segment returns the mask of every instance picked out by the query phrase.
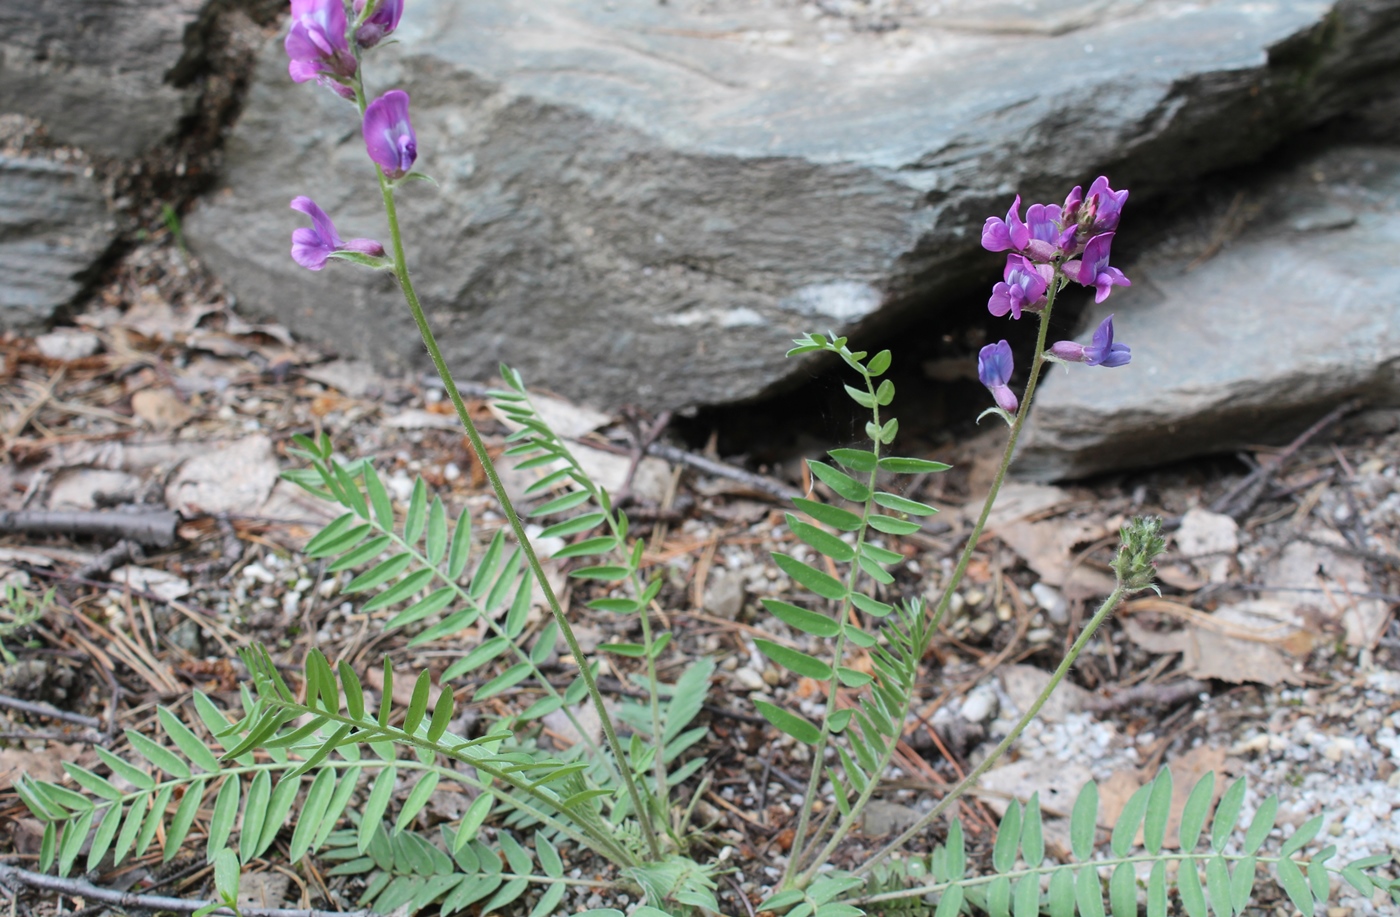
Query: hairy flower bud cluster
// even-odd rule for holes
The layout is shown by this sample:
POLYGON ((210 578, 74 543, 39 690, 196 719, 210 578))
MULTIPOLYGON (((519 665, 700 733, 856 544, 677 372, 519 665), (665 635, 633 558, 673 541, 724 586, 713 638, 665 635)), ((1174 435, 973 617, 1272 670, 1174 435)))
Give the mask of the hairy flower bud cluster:
MULTIPOLYGON (((397 29, 403 12, 403 0, 354 0, 355 20, 349 18, 344 0, 291 0, 291 25, 285 42, 291 78, 298 83, 314 80, 348 100, 364 104, 359 69, 359 53, 374 47, 397 29)), ((364 106, 362 130, 368 156, 391 182, 410 174, 417 157, 416 135, 409 117, 409 95, 401 90, 391 90, 364 106)), ((390 267, 383 245, 372 239, 341 240, 329 216, 307 196, 297 196, 290 207, 310 216, 314 226, 293 231, 291 254, 296 263, 310 270, 321 270, 329 258, 339 255, 371 266, 390 267)))
MULTIPOLYGON (((983 226, 981 245, 990 252, 1008 252, 1002 280, 994 285, 987 307, 993 316, 1020 319, 1024 312, 1042 312, 1061 285, 1069 280, 1094 289, 1096 302, 1102 303, 1116 286, 1132 286, 1125 274, 1109 263, 1111 246, 1129 191, 1112 189, 1104 175, 1092 182, 1087 195, 1077 185, 1061 204, 1030 203, 1021 219, 1022 198, 1017 195, 1005 217, 989 217, 983 226)), ((1113 341, 1112 315, 1101 323, 1088 346, 1067 340, 1053 344, 1045 356, 1064 362, 1080 362, 1092 366, 1118 367, 1131 361, 1130 347, 1113 341)), ((1017 400, 1006 385, 1013 371, 1011 349, 1005 340, 983 348, 979 356, 979 378, 1005 412, 1015 413, 1017 400)))

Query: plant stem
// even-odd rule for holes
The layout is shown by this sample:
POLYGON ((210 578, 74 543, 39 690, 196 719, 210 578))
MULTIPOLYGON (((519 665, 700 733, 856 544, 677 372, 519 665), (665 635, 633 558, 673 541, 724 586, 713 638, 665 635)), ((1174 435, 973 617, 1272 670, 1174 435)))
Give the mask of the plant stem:
MULTIPOLYGON (((829 687, 826 706, 818 742, 812 749, 812 763, 809 780, 800 811, 799 820, 790 849, 789 859, 778 887, 786 888, 793 875, 810 852, 804 846, 813 808, 822 780, 825 751, 831 735, 830 719, 836 708, 837 694, 841 683, 833 672, 829 687)), ((840 627, 833 653, 833 669, 839 668, 843 660, 846 641, 846 628, 856 584, 861 572, 859 561, 867 530, 867 522, 874 508, 880 442, 876 439, 871 445, 877 464, 869 473, 866 483, 868 494, 862 509, 855 550, 855 557, 851 561, 845 591, 836 620, 840 627)), ((871 374, 859 364, 851 362, 862 374, 869 394, 873 399, 876 391, 871 374)), ((880 427, 879 404, 872 407, 872 416, 875 429, 880 427)))
POLYGON ((855 871, 856 875, 866 875, 877 864, 917 835, 976 783, 981 776, 994 765, 1038 713, 1058 685, 1062 682, 1079 655, 1098 628, 1120 603, 1128 590, 1120 581, 1073 644, 1046 686, 1008 734, 984 760, 946 794, 933 809, 912 826, 869 858, 855 871))
POLYGON ((578 666, 588 692, 598 713, 607 743, 619 765, 619 771, 639 820, 652 859, 661 859, 660 846, 617 737, 616 731, 586 657, 545 574, 544 570, 480 435, 457 388, 423 310, 407 268, 401 232, 397 217, 393 188, 381 170, 376 166, 390 232, 394 258, 394 269, 425 346, 477 457, 508 520, 514 535, 578 666))

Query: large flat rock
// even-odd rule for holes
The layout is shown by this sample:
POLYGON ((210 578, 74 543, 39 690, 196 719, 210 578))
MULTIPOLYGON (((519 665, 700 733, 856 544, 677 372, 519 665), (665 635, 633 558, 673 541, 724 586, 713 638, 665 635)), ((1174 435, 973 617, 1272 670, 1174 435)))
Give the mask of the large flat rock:
POLYGON ((191 50, 186 38, 212 0, 4 0, 0 5, 0 113, 21 113, 42 120, 51 138, 101 154, 123 157, 135 156, 169 136, 198 99, 194 86, 176 87, 191 50))
MULTIPOLYGON (((398 44, 370 57, 372 88, 406 87, 411 92, 422 166, 441 186, 411 186, 401 206, 415 275, 454 369, 465 376, 487 376, 503 358, 536 383, 594 403, 674 407, 752 398, 804 370, 781 355, 791 337, 805 330, 887 330, 911 312, 964 304, 966 291, 995 279, 997 261, 977 248, 980 223, 1018 191, 1053 199, 1102 170, 1143 198, 1213 169, 1254 159, 1290 133, 1363 103, 1393 83, 1400 54, 1400 19, 1394 3, 1116 0, 1086 4, 953 2, 929 5, 887 4, 892 16, 844 19, 795 2, 756 4, 742 0, 415 0, 407 9, 398 44)), ((265 50, 228 152, 224 183, 187 222, 187 238, 245 305, 381 365, 422 361, 416 334, 389 281, 337 265, 319 275, 301 271, 288 258, 292 196, 308 193, 336 218, 344 235, 385 235, 370 167, 350 110, 330 93, 290 83, 279 41, 265 50)))
POLYGON ((1400 147, 1341 147, 1311 158, 1290 170, 1242 189, 1239 201, 1194 223, 1197 231, 1168 239, 1125 270, 1135 283, 1092 311, 1087 328, 1113 310, 1117 337, 1133 348, 1133 363, 1120 369, 1053 368, 1040 392, 1013 472, 1037 479, 1068 478, 1287 441, 1340 401, 1356 396, 1377 407, 1400 403, 1400 147), (1231 224, 1241 213, 1250 215, 1249 225, 1236 237, 1231 224))
POLYGON ((100 188, 83 168, 50 161, 0 155, 0 328, 32 332, 44 328, 58 310, 72 303, 83 289, 92 269, 98 264, 114 241, 117 230, 100 188))

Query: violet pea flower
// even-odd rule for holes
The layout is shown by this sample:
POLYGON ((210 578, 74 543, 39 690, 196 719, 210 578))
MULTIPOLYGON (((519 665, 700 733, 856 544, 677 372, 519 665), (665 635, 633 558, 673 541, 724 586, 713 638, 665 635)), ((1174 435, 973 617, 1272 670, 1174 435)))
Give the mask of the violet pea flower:
POLYGON ((1129 195, 1129 190, 1115 191, 1110 187, 1106 176, 1099 176, 1091 185, 1086 198, 1078 185, 1066 200, 1063 210, 1065 223, 1078 226, 1082 238, 1117 230, 1122 209, 1129 195))
POLYGON ((1113 286, 1131 286, 1131 282, 1120 270, 1109 265, 1110 248, 1114 233, 1108 232, 1093 236, 1086 245, 1081 259, 1066 263, 1062 269, 1067 277, 1085 286, 1093 286, 1096 290, 1095 301, 1100 304, 1108 297, 1113 286))
POLYGON ((1022 199, 1017 195, 1005 219, 990 217, 985 221, 981 239, 982 246, 988 251, 997 252, 1013 249, 1020 251, 1024 249, 1030 238, 1030 228, 1020 219, 1019 212, 1022 199))
POLYGON ((1000 317, 1010 313, 1014 319, 1020 319, 1023 310, 1034 310, 1043 300, 1053 275, 1049 265, 1037 265, 1022 255, 1014 254, 1008 256, 1004 272, 1004 281, 995 284, 987 306, 992 315, 1000 317))
POLYGON ((292 238, 291 256, 296 263, 309 270, 320 271, 332 254, 339 251, 349 251, 383 258, 385 250, 381 243, 371 239, 353 239, 346 242, 341 239, 328 215, 311 198, 299 196, 292 200, 290 207, 311 217, 313 224, 311 228, 302 227, 293 231, 292 238))
MULTIPOLYGON (((356 42, 362 49, 370 49, 396 30, 403 11, 403 0, 380 0, 373 10, 356 31, 356 42)), ((354 9, 357 14, 362 14, 367 0, 355 0, 354 9)))
POLYGON ((400 178, 411 170, 416 158, 416 136, 409 118, 409 95, 402 90, 391 90, 369 104, 365 112, 362 129, 369 156, 383 171, 386 177, 392 180, 400 178))
POLYGON ((290 59, 289 72, 294 81, 300 83, 315 79, 347 98, 354 98, 354 91, 340 80, 355 75, 357 62, 350 49, 346 36, 347 21, 342 0, 291 0, 292 25, 285 41, 285 49, 290 59))
POLYGON ((982 347, 978 356, 978 373, 979 381, 990 390, 998 406, 1009 414, 1015 414, 1019 406, 1017 398, 1008 385, 1013 369, 1013 355, 1009 344, 1005 339, 993 344, 982 347))
POLYGON ((1129 345, 1114 342, 1113 315, 1109 314, 1100 324, 1094 333, 1091 344, 1084 345, 1069 341, 1060 341, 1050 347, 1049 353, 1062 360, 1069 362, 1081 362, 1091 366, 1100 365, 1111 368, 1128 364, 1132 358, 1129 345))
POLYGON ((1026 222, 1029 237, 1021 249, 1031 259, 1038 262, 1049 262, 1058 254, 1070 254, 1074 249, 1076 230, 1074 225, 1062 226, 1060 205, 1033 204, 1027 209, 1026 222))

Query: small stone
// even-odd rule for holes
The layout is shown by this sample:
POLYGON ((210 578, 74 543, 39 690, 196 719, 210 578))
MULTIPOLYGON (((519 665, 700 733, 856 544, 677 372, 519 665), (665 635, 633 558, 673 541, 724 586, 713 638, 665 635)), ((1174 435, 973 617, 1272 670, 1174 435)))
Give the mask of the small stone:
POLYGON ((764 690, 768 687, 762 675, 751 667, 745 666, 738 669, 734 672, 735 680, 746 690, 764 690))
POLYGON ((998 707, 998 700, 994 687, 990 685, 982 685, 969 692, 961 707, 961 716, 970 722, 977 723, 984 722, 996 715, 998 707))
POLYGON ((982 590, 975 588, 963 591, 962 595, 967 605, 973 607, 980 605, 986 599, 986 595, 982 590))
POLYGON ((991 631, 995 629, 998 623, 996 615, 989 611, 982 614, 971 620, 968 624, 967 629, 978 636, 983 637, 987 636, 991 631))
POLYGON ((745 577, 742 572, 719 568, 711 571, 706 587, 704 597, 704 606, 707 611, 716 616, 730 620, 736 619, 742 610, 745 597, 745 577))
POLYGON ((1042 582, 1038 582, 1031 586, 1030 590, 1036 602, 1044 611, 1051 623, 1062 626, 1068 623, 1068 603, 1065 597, 1054 587, 1042 582))
POLYGON ((71 328, 61 328, 49 333, 40 335, 35 338, 35 344, 41 354, 47 358, 67 362, 91 356, 97 353, 102 345, 97 335, 71 328))

